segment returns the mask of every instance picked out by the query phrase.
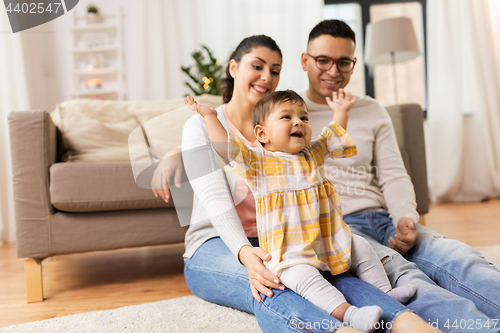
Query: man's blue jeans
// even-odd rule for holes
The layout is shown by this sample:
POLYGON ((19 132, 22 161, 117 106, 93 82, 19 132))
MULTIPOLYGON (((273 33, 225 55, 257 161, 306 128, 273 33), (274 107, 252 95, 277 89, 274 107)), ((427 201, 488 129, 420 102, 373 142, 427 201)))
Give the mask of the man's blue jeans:
POLYGON ((361 235, 370 242, 380 259, 389 258, 383 265, 394 288, 409 283, 414 284, 417 288, 417 293, 407 306, 427 321, 434 322, 438 321, 439 328, 446 332, 461 331, 488 332, 500 332, 500 272, 477 251, 471 247, 459 241, 450 239, 428 228, 417 224, 418 237, 416 246, 408 252, 405 258, 395 251, 389 248, 388 239, 395 234, 395 228, 387 212, 367 211, 344 216, 344 220, 351 228, 352 232, 361 235), (487 321, 490 328, 486 327, 487 321))
MULTIPOLYGON (((200 246, 191 258, 185 259, 184 272, 187 285, 194 294, 205 300, 255 314, 260 327, 263 332, 331 332, 342 326, 341 322, 289 289, 283 290, 273 290, 274 295, 270 298, 261 293, 262 300, 259 304, 254 298, 251 292, 246 267, 242 266, 220 238, 212 238, 200 246)), ((383 325, 394 320, 400 313, 410 310, 381 291, 367 283, 346 273, 334 276, 325 272, 324 277, 343 293, 349 303, 360 307, 368 305, 379 305, 383 310, 383 325)), ((258 240, 252 237, 251 241, 254 246, 258 246, 258 240)), ((222 327, 220 331, 226 331, 222 327)))

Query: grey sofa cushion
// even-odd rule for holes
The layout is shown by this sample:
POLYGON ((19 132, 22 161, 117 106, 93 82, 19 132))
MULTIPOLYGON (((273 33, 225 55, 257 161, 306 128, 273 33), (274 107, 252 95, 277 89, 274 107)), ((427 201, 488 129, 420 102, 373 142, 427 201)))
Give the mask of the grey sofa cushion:
MULTIPOLYGON (((65 254, 80 253, 98 250, 108 250, 131 247, 150 246, 183 242, 187 227, 180 227, 175 209, 142 209, 136 210, 83 213, 70 213, 56 212, 50 219, 50 252, 48 256, 65 254)), ((33 251, 29 247, 25 251, 33 251)))
MULTIPOLYGON (((141 188, 135 183, 130 162, 108 162, 96 163, 76 162, 74 163, 55 163, 50 168, 50 196, 52 205, 60 211, 71 212, 90 212, 120 210, 141 209, 174 207, 172 201, 165 203, 161 198, 156 198, 151 190, 141 188)), ((180 206, 191 206, 190 200, 177 200, 176 204, 180 206)))
POLYGON ((423 111, 419 104, 402 104, 393 106, 386 108, 391 117, 395 129, 396 135, 405 166, 414 186, 417 205, 417 212, 420 214, 426 214, 429 210, 428 186, 426 164, 425 145, 423 125, 423 111))

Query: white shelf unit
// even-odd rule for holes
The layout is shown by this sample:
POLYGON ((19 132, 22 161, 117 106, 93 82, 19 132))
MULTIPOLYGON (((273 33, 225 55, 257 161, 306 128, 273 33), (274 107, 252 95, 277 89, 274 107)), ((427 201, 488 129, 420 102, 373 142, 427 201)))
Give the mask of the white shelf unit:
MULTIPOLYGON (((75 26, 71 29, 74 31, 82 31, 101 30, 109 29, 111 30, 116 28, 116 25, 114 24, 98 23, 91 23, 93 24, 89 24, 86 26, 75 26)), ((84 17, 80 17, 82 16, 78 17, 84 19, 84 17)), ((113 15, 108 15, 108 17, 112 16, 113 15)))
POLYGON ((117 52, 121 49, 118 47, 99 47, 101 48, 83 49, 74 49, 73 52, 74 54, 83 53, 93 53, 112 52, 117 51, 117 52))
POLYGON ((113 14, 101 14, 102 19, 102 23, 87 23, 85 14, 74 11, 73 17, 72 36, 72 76, 71 97, 75 99, 80 98, 114 99, 123 100, 126 96, 126 92, 124 80, 124 73, 122 37, 122 20, 123 16, 121 8, 118 8, 117 12, 113 14), (91 79, 102 79, 101 87, 87 87, 85 81, 91 79))

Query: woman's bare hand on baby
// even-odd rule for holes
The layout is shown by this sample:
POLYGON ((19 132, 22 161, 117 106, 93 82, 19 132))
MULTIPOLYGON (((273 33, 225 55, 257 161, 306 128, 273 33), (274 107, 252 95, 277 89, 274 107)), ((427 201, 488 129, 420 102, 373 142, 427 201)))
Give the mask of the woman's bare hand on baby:
POLYGON ((332 94, 332 98, 328 97, 326 97, 327 104, 329 105, 332 110, 337 111, 341 111, 348 112, 357 100, 359 98, 356 96, 351 97, 351 93, 349 92, 345 94, 343 89, 341 88, 337 94, 337 92, 333 92, 332 94))
POLYGON ((259 247, 253 247, 246 245, 240 249, 239 256, 240 261, 244 264, 247 269, 249 278, 251 291, 255 299, 260 303, 261 299, 259 292, 269 297, 273 297, 273 293, 269 288, 285 290, 285 286, 279 282, 279 279, 264 266, 263 261, 268 261, 271 259, 271 255, 259 247))
POLYGON ((189 96, 188 96, 183 100, 187 107, 194 111, 198 112, 203 118, 207 115, 209 114, 213 114, 217 115, 217 111, 212 107, 207 107, 196 102, 193 97, 189 96))

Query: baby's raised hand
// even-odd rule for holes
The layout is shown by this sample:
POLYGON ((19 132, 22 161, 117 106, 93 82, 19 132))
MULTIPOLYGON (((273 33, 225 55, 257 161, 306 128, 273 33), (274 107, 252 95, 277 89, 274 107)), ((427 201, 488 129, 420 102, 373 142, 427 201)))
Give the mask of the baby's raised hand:
POLYGON ((328 104, 333 111, 343 111, 348 112, 357 100, 358 98, 357 96, 353 96, 351 99, 351 93, 344 94, 344 90, 341 88, 337 94, 337 92, 333 92, 332 94, 332 98, 326 97, 327 104, 328 104))
POLYGON ((186 106, 192 110, 197 112, 203 117, 204 117, 209 114, 217 114, 217 111, 212 107, 207 107, 203 105, 198 104, 194 99, 193 97, 189 96, 187 96, 183 101, 186 105, 186 106))

